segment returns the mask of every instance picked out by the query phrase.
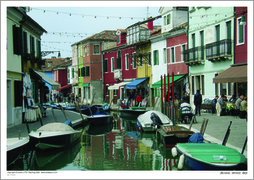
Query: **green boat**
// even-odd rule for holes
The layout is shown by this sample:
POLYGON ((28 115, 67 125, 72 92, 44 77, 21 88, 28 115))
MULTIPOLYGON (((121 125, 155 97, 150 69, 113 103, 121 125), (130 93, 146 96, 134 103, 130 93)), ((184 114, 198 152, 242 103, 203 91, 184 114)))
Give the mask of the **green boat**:
POLYGON ((220 144, 212 143, 177 143, 175 147, 177 151, 177 155, 181 156, 180 157, 178 166, 182 166, 184 165, 180 163, 184 163, 188 166, 194 170, 220 170, 218 171, 225 170, 247 170, 247 160, 245 156, 237 151, 237 150, 220 144))

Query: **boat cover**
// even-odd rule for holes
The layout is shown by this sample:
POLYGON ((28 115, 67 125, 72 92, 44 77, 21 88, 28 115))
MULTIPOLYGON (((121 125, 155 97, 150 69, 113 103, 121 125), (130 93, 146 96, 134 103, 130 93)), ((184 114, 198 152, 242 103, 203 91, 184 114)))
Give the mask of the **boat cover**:
POLYGON ((204 139, 202 135, 198 132, 197 132, 191 136, 188 141, 190 143, 205 143, 203 141, 204 139))
POLYGON ((74 129, 68 125, 63 123, 51 123, 47 124, 39 128, 37 131, 73 131, 74 129))
POLYGON ((151 117, 151 114, 154 113, 158 116, 163 124, 171 124, 172 126, 172 121, 165 115, 159 111, 151 110, 152 111, 148 111, 143 114, 139 115, 138 118, 139 122, 145 124, 153 124, 153 122, 150 117, 151 117))

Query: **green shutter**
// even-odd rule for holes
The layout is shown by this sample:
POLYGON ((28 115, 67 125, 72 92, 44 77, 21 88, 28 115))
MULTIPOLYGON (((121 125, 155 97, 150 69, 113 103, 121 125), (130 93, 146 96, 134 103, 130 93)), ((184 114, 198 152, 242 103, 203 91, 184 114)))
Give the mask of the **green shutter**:
POLYGON ((167 62, 166 49, 165 47, 164 49, 164 61, 165 65, 167 62))
POLYGON ((201 59, 204 59, 204 47, 203 49, 204 43, 204 31, 202 31, 200 32, 201 44, 201 59))
POLYGON ((170 14, 168 14, 167 17, 167 24, 170 24, 170 20, 171 22, 170 18, 170 14))
POLYGON ((167 25, 167 16, 164 16, 164 25, 167 25))
POLYGON ((136 57, 135 56, 133 57, 134 61, 134 68, 136 68, 136 57))
POLYGON ((74 68, 71 68, 72 73, 71 71, 72 75, 72 78, 74 78, 74 68))
POLYGON ((85 73, 86 71, 86 76, 89 76, 89 66, 86 66, 85 73))
POLYGON ((243 43, 244 41, 244 25, 240 25, 240 22, 241 19, 237 20, 239 21, 238 23, 239 29, 239 43, 243 43))
POLYGON ((27 52, 27 32, 23 32, 23 50, 24 56, 27 52))

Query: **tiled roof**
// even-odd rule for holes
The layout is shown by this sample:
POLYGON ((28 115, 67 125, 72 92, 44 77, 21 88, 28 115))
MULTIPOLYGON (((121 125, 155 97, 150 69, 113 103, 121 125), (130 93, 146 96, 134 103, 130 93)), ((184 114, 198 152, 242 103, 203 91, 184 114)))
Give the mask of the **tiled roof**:
POLYGON ((47 72, 52 71, 52 69, 63 63, 70 61, 71 60, 69 60, 65 58, 50 58, 45 60, 45 64, 46 65, 42 66, 42 70, 47 72), (52 63, 53 64, 49 67, 47 67, 48 65, 48 63, 52 63))
POLYGON ((72 44, 73 45, 83 42, 90 40, 116 40, 116 32, 118 31, 114 30, 105 30, 99 33, 97 33, 80 41, 76 43, 72 44))

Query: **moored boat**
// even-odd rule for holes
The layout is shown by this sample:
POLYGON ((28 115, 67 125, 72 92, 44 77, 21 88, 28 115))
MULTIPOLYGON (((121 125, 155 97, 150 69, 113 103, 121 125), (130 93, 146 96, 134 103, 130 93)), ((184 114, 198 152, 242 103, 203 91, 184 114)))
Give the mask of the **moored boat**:
POLYGON ((132 107, 129 109, 121 109, 120 112, 122 116, 136 116, 136 117, 140 115, 145 113, 146 111, 147 113, 146 107, 132 107))
POLYGON ((246 164, 247 160, 245 156, 237 151, 237 150, 220 144, 214 143, 179 143, 177 144, 176 145, 177 155, 180 156, 179 161, 179 163, 184 163, 188 166, 194 170, 219 170, 217 171, 226 170, 247 170, 247 166, 246 164))
POLYGON ((181 126, 176 126, 170 125, 168 126, 164 126, 159 129, 158 130, 159 136, 162 141, 164 146, 167 147, 171 147, 175 145, 177 143, 183 143, 188 142, 189 138, 194 134, 194 132, 186 128, 181 126))
POLYGON ((66 124, 62 123, 50 123, 41 127, 37 130, 35 131, 31 131, 29 134, 31 142, 38 148, 41 149, 60 148, 62 148, 70 145, 80 139, 81 135, 81 131, 77 130, 75 130, 70 126, 66 124))
POLYGON ((106 113, 98 113, 94 114, 90 116, 88 116, 86 117, 88 122, 92 124, 104 124, 111 123, 113 120, 113 116, 106 113))
POLYGON ((140 131, 141 130, 147 132, 151 131, 155 131, 162 126, 168 125, 172 125, 172 121, 165 115, 159 111, 151 110, 152 111, 147 111, 147 112, 143 114, 138 116, 137 121, 137 125, 140 131))
POLYGON ((7 166, 15 162, 16 160, 20 155, 26 146, 29 142, 29 137, 23 137, 19 138, 7 138, 7 146, 6 144, 7 150, 7 166))

